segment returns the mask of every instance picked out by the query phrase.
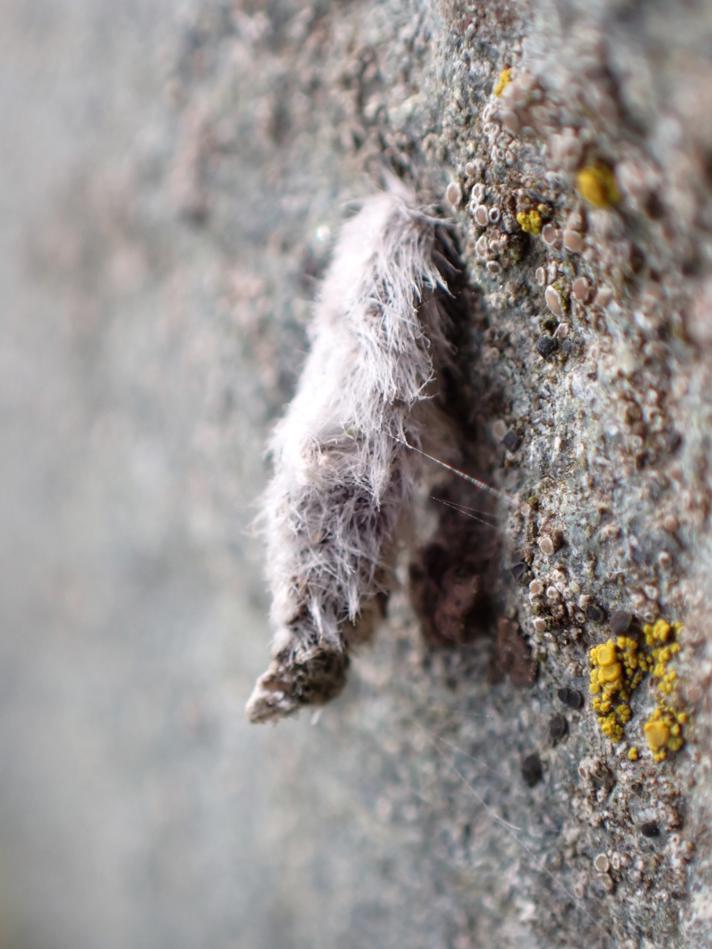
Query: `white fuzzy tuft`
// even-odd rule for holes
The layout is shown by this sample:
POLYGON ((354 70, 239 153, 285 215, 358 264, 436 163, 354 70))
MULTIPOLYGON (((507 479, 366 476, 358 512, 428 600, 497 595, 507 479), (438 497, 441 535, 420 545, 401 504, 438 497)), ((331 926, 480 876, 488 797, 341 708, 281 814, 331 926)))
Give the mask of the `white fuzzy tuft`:
POLYGON ((417 209, 413 195, 400 184, 366 201, 358 214, 343 226, 316 308, 310 332, 311 348, 294 398, 270 442, 275 473, 265 495, 262 521, 267 543, 268 576, 273 597, 272 620, 276 630, 269 669, 258 681, 247 706, 248 717, 256 723, 284 716, 307 704, 326 702, 343 688, 350 646, 370 638, 378 609, 379 595, 388 593, 393 545, 401 514, 412 489, 418 457, 403 442, 420 448, 436 388, 437 371, 450 356, 442 302, 447 290, 438 262, 444 261, 437 222, 417 209))

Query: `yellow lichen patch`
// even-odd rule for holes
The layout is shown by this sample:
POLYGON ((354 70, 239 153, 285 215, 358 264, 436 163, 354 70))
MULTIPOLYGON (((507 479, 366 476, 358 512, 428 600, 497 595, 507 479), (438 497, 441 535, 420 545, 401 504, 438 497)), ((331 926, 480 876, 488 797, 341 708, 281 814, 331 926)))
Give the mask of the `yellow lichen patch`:
POLYGON ((594 648, 593 653, 597 665, 604 667, 613 665, 616 661, 616 643, 612 640, 611 640, 594 648))
POLYGON ((542 227, 542 218, 541 214, 538 210, 534 209, 529 211, 521 211, 517 213, 516 218, 517 222, 522 230, 529 234, 536 235, 540 234, 542 227))
POLYGON ((659 762, 665 759, 670 751, 678 751, 684 743, 684 739, 682 735, 682 724, 679 720, 680 713, 676 713, 673 709, 663 703, 659 703, 644 726, 644 732, 646 740, 655 760, 659 762))
MULTIPOLYGON (((627 722, 633 717, 629 700, 645 675, 650 675, 657 689, 657 702, 643 729, 647 745, 656 761, 663 761, 670 751, 677 751, 684 744, 683 729, 689 719, 688 713, 674 708, 672 703, 677 681, 677 672, 668 665, 681 649, 677 637, 682 625, 659 619, 655 624, 643 626, 643 643, 630 636, 620 636, 590 648, 589 657, 591 666, 589 691, 594 698, 592 703, 602 731, 613 742, 621 742, 627 722)), ((627 753, 631 761, 638 760, 639 751, 633 746, 627 753)))
POLYGON ((586 166, 579 171, 576 179, 577 189, 580 195, 591 205, 598 208, 607 208, 618 203, 620 196, 613 172, 605 165, 599 163, 586 166))
POLYGON ((657 687, 658 699, 656 706, 643 727, 646 740, 655 760, 662 761, 667 757, 669 751, 677 751, 684 744, 683 727, 689 720, 688 714, 684 711, 674 708, 673 703, 677 682, 677 672, 669 667, 670 661, 681 651, 677 637, 683 626, 679 623, 670 624, 663 619, 659 619, 653 624, 643 626, 643 632, 649 652, 649 669, 657 687))
POLYGON ((670 638, 673 628, 668 622, 663 619, 658 619, 653 625, 645 625, 643 628, 646 644, 651 647, 667 642, 670 638))
POLYGON ((494 95, 498 97, 502 94, 505 88, 509 85, 512 80, 512 76, 513 72, 511 68, 507 67, 500 72, 496 81, 494 88, 494 95))
POLYGON ((656 752, 665 746, 670 736, 670 732, 667 723, 659 719, 651 719, 644 725, 644 732, 648 745, 653 752, 656 752))
POLYGON ((632 714, 629 703, 630 697, 642 678, 643 673, 638 652, 638 642, 631 637, 623 636, 611 639, 591 649, 589 655, 591 666, 589 691, 594 696, 593 707, 598 719, 601 731, 614 742, 619 742, 623 737, 624 729, 632 714))

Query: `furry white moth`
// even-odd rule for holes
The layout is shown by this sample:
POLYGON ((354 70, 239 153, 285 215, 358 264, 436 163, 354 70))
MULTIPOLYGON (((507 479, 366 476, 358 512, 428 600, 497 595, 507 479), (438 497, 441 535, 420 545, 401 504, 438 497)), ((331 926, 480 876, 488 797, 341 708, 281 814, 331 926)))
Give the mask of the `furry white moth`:
POLYGON ((262 722, 289 715, 303 705, 324 703, 342 691, 351 647, 370 638, 383 599, 391 585, 392 560, 399 523, 414 484, 418 458, 408 447, 420 448, 434 417, 439 370, 449 361, 451 349, 446 339, 447 241, 437 220, 417 208, 413 194, 402 185, 393 183, 388 191, 367 199, 359 213, 344 225, 318 299, 310 332, 311 347, 294 399, 273 434, 270 446, 275 472, 264 499, 262 523, 267 543, 268 576, 273 598, 271 616, 275 629, 270 666, 257 682, 246 708, 251 721, 262 722))

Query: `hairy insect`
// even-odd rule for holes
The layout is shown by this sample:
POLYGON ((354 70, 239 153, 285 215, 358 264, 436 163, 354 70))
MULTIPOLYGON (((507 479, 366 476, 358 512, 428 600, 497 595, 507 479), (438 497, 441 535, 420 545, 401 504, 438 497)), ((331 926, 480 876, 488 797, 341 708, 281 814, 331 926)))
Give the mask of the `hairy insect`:
POLYGON ((247 705, 248 718, 258 723, 289 715, 304 705, 325 703, 339 693, 345 682, 351 647, 371 638, 382 600, 392 585, 392 560, 400 519, 413 489, 426 433, 438 429, 438 376, 453 356, 448 340, 447 281, 450 268, 447 237, 441 223, 417 207, 413 193, 395 182, 388 191, 371 197, 343 227, 317 303, 310 331, 311 348, 293 401, 274 431, 270 446, 275 472, 264 499, 261 519, 267 546, 268 576, 273 599, 271 616, 275 629, 270 666, 258 680, 247 705))

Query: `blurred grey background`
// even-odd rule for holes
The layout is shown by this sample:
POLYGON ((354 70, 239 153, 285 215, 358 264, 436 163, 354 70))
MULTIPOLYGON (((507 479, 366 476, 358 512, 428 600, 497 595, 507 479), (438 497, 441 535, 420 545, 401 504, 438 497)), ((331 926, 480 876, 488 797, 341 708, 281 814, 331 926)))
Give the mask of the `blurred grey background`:
POLYGON ((0 666, 0 946, 14 947, 304 946, 310 935, 293 924, 295 857, 276 853, 284 804, 280 759, 297 755, 307 723, 282 733, 247 728, 241 706, 266 654, 265 601, 254 565, 255 553, 246 532, 262 476, 261 442, 250 422, 266 410, 260 405, 235 407, 235 401, 257 398, 241 380, 235 326, 217 283, 214 251, 192 233, 174 208, 164 179, 173 142, 166 114, 170 69, 181 21, 177 3, 91 0, 4 1, 0 6, 0 108, 2 113, 0 268, 2 290, 0 540, 2 554, 0 666))

